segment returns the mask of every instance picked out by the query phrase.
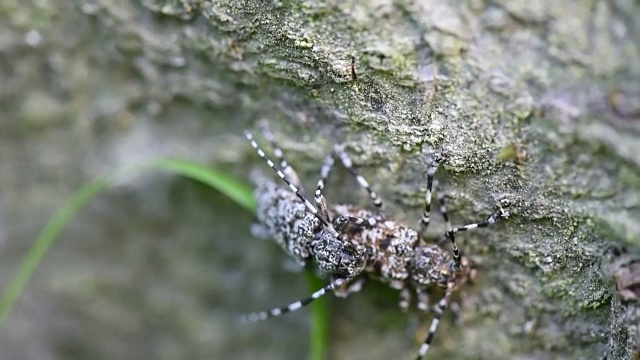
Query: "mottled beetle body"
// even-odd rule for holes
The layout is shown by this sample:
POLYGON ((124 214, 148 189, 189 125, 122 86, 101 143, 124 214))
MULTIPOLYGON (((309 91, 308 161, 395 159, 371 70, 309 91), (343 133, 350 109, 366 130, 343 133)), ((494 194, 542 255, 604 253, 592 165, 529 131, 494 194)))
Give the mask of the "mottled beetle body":
POLYGON ((366 266, 364 270, 371 277, 395 289, 402 289, 410 278, 410 272, 409 265, 414 257, 414 248, 418 246, 419 237, 416 231, 392 220, 384 218, 380 214, 376 214, 352 205, 338 205, 330 207, 331 212, 339 215, 363 218, 380 217, 375 227, 369 227, 350 225, 345 231, 346 238, 364 251, 367 255, 366 266))
MULTIPOLYGON (((403 290, 402 299, 400 304, 402 308, 408 308, 411 289, 418 294, 418 308, 427 310, 428 306, 428 293, 433 286, 455 291, 470 278, 471 268, 466 258, 460 256, 460 264, 457 270, 455 260, 449 251, 435 244, 427 244, 421 237, 417 231, 399 222, 385 218, 381 213, 373 213, 353 205, 337 205, 328 207, 337 215, 365 218, 378 217, 377 226, 369 227, 350 225, 345 231, 346 239, 362 249, 367 256, 366 265, 364 271, 368 277, 381 282, 395 289, 403 290)), ((451 229, 457 232, 463 228, 451 229)), ((505 212, 503 217, 509 214, 505 212)))
POLYGON ((256 200, 257 208, 256 215, 258 220, 268 235, 272 238, 292 257, 301 265, 316 263, 321 274, 339 277, 352 277, 361 272, 364 266, 365 258, 363 249, 349 242, 338 240, 332 232, 324 229, 321 221, 309 211, 305 205, 288 189, 278 186, 272 180, 265 180, 258 187, 254 193, 256 200))
POLYGON ((309 262, 311 254, 311 244, 316 234, 323 230, 322 224, 290 190, 279 186, 273 180, 263 180, 255 190, 254 195, 257 206, 256 216, 259 223, 264 226, 265 233, 281 246, 284 251, 296 260, 299 264, 303 265, 309 262))
MULTIPOLYGON (((330 154, 325 158, 314 196, 315 206, 306 199, 295 171, 288 165, 269 131, 264 128, 264 135, 274 148, 274 154, 280 162, 279 168, 270 160, 248 132, 244 134, 257 152, 287 185, 288 190, 268 179, 261 180, 254 194, 257 202, 257 217, 266 235, 272 238, 293 258, 301 265, 317 267, 320 273, 329 277, 332 282, 305 299, 294 302, 286 306, 247 315, 246 320, 255 321, 277 316, 299 309, 330 291, 343 297, 359 290, 365 278, 372 278, 400 291, 400 306, 404 309, 409 307, 412 292, 417 293, 417 307, 421 310, 429 310, 428 297, 431 288, 438 287, 444 289, 444 295, 433 309, 435 314, 427 337, 420 348, 417 359, 423 359, 434 337, 441 315, 449 303, 452 293, 463 285, 469 278, 471 269, 466 259, 462 258, 456 244, 455 233, 488 226, 501 219, 509 217, 509 213, 501 208, 483 222, 452 228, 445 206, 444 195, 438 191, 437 197, 447 230, 442 238, 451 240, 451 252, 436 244, 427 244, 421 238, 419 232, 403 224, 388 218, 380 211, 375 212, 350 204, 337 205, 327 204, 322 192, 327 178, 334 162, 334 155, 330 154)), ((434 154, 427 170, 427 188, 424 211, 420 223, 423 232, 429 224, 432 189, 439 187, 433 176, 442 157, 434 154)), ((375 207, 382 208, 382 201, 370 187, 367 181, 354 170, 350 159, 341 146, 335 146, 335 154, 345 167, 368 193, 375 207)))

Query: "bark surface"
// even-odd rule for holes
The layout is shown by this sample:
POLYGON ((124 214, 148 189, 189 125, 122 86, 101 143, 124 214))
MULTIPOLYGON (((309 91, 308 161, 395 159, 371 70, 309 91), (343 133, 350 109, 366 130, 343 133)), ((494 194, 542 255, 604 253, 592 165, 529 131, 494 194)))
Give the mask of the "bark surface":
MULTIPOLYGON (((415 1, 158 1, 126 2, 105 0, 68 2, 0 0, 0 101, 3 116, 0 131, 0 286, 6 287, 25 251, 48 218, 85 182, 119 168, 157 157, 187 158, 209 164, 249 182, 253 168, 271 175, 243 138, 243 128, 256 129, 257 120, 265 117, 310 194, 326 152, 336 143, 344 143, 356 165, 386 202, 386 213, 416 227, 422 210, 426 179, 425 147, 442 152, 448 159, 438 170, 454 225, 485 220, 498 200, 509 199, 512 218, 491 228, 459 235, 460 247, 478 266, 478 280, 456 297, 461 306, 456 324, 448 311, 427 358, 484 359, 596 359, 608 352, 611 359, 633 359, 638 346, 636 265, 602 256, 609 245, 640 249, 640 7, 634 0, 541 2, 519 0, 415 1)), ((300 274, 288 270, 289 261, 273 242, 260 242, 249 235, 252 216, 218 193, 192 182, 156 173, 127 179, 94 201, 68 227, 47 256, 0 334, 0 357, 15 359, 283 359, 306 357, 308 316, 302 312, 248 327, 235 324, 237 314, 282 305, 309 293, 300 274)), ((403 314, 397 307, 397 292, 369 283, 363 291, 344 300, 332 300, 330 359, 362 359, 413 358, 432 315, 403 314)), ((325 187, 328 201, 368 204, 365 192, 338 167, 325 187)))

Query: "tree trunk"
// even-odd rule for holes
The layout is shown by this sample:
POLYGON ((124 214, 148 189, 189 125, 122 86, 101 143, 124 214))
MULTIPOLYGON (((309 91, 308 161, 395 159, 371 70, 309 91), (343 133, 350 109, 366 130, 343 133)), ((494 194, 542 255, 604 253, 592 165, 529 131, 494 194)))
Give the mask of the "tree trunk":
MULTIPOLYGON (((508 200, 512 217, 489 228, 459 235, 460 247, 479 269, 475 284, 466 286, 455 299, 461 306, 456 317, 447 312, 427 359, 598 359, 608 353, 611 360, 637 357, 637 272, 632 271, 634 251, 640 244, 640 173, 640 7, 633 0, 548 2, 503 1, 154 1, 130 2, 95 1, 26 3, 14 0, 1 0, 0 89, 4 120, 0 124, 0 205, 1 285, 5 288, 25 252, 47 219, 85 182, 121 167, 158 157, 188 158, 212 165, 248 182, 254 169, 272 174, 242 137, 243 128, 257 130, 257 120, 266 118, 289 162, 301 176, 309 194, 318 177, 323 157, 335 143, 343 143, 358 169, 385 200, 387 215, 416 227, 423 207, 426 178, 425 148, 447 156, 436 175, 443 185, 454 226, 486 219, 497 201, 508 200), (614 254, 603 267, 603 252, 611 245, 629 247, 630 254, 614 254)), ((0 333, 0 358, 47 359, 298 359, 306 357, 308 317, 305 311, 246 327, 235 324, 237 314, 284 304, 309 294, 301 274, 287 270, 290 261, 273 242, 260 242, 249 235, 252 216, 223 196, 193 182, 155 173, 125 180, 93 202, 69 226, 49 252, 0 333)), ((332 299, 330 359, 412 359, 433 315, 400 312, 397 292, 369 283, 364 290, 344 300, 332 299)), ((348 202, 368 206, 366 193, 338 166, 324 190, 329 202, 348 202)))

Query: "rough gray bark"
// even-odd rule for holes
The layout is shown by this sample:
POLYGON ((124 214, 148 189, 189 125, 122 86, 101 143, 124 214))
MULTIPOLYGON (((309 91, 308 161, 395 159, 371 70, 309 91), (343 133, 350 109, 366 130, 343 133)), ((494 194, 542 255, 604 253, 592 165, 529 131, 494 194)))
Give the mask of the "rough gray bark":
MULTIPOLYGON (((0 233, 0 284, 5 287, 29 244, 52 213, 83 183, 114 169, 159 156, 184 157, 208 163, 246 180, 255 166, 267 171, 242 138, 242 128, 253 128, 256 118, 268 118, 288 157, 310 187, 315 180, 324 154, 334 142, 344 142, 356 163, 388 203, 387 213, 413 225, 420 216, 425 178, 424 144, 445 153, 448 159, 438 172, 447 190, 450 211, 456 224, 480 220, 491 212, 496 199, 510 199, 513 218, 493 228, 461 235, 461 247, 479 266, 478 283, 465 289, 458 328, 449 316, 440 329, 428 358, 485 359, 594 359, 608 351, 613 359, 632 359, 635 328, 629 322, 637 308, 633 301, 622 305, 611 280, 600 272, 602 252, 610 243, 640 248, 640 108, 640 25, 638 3, 631 0, 551 2, 513 1, 241 1, 143 1, 141 5, 116 1, 43 2, 36 6, 13 0, 1 0, 0 97, 4 122, 0 122, 0 233), (353 55, 357 79, 350 73, 353 55)), ((216 192, 187 181, 154 174, 124 181, 99 198, 70 225, 48 255, 0 334, 0 356, 13 359, 148 359, 205 359, 304 358, 308 346, 306 314, 300 313, 248 328, 233 323, 238 313, 279 305, 308 293, 301 276, 286 270, 287 260, 275 245, 250 238, 251 216, 216 192)), ((414 341, 430 317, 404 316, 396 306, 397 293, 373 284, 347 300, 332 300, 331 359, 411 358, 418 347, 414 341)), ((366 201, 351 179, 336 172, 327 186, 328 201, 366 201)))

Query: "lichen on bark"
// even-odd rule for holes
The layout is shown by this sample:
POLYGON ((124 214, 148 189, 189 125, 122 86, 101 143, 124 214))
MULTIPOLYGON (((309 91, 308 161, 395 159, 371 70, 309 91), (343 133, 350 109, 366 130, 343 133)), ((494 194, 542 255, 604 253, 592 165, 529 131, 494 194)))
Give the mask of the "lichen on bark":
MULTIPOLYGON (((8 30, 2 50, 17 71, 3 71, 2 99, 20 104, 7 110, 7 118, 20 120, 0 128, 34 141, 42 150, 9 156, 4 165, 8 171, 48 153, 65 153, 67 158, 42 160, 46 167, 28 173, 29 178, 60 173, 68 188, 100 170, 163 154, 193 156, 245 178, 255 166, 262 166, 242 138, 241 129, 267 117, 289 159, 308 185, 315 181, 323 156, 333 142, 345 143, 355 162, 387 202, 389 215, 413 225, 418 222, 426 178, 424 147, 444 153, 447 158, 438 173, 447 192, 449 209, 456 224, 478 221, 489 215, 496 200, 509 199, 513 216, 498 226, 460 236, 461 247, 479 266, 478 283, 464 290, 457 328, 449 316, 438 333, 429 357, 508 359, 593 358, 609 350, 615 358, 632 358, 624 314, 635 310, 633 302, 620 311, 613 283, 600 270, 602 252, 611 244, 640 248, 640 169, 638 89, 640 70, 638 5, 631 0, 548 2, 462 0, 458 1, 143 1, 141 6, 109 1, 79 2, 77 6, 48 3, 35 10, 17 1, 5 0, 1 11, 8 30), (34 30, 45 40, 34 44, 34 35, 34 30), (356 76, 350 71, 353 57, 356 76)), ((227 291, 211 290, 218 309, 212 322, 206 322, 207 306, 197 304, 207 293, 197 271, 174 265, 161 268, 168 277, 176 267, 201 287, 185 287, 180 309, 152 339, 168 338, 176 357, 192 355, 244 358, 304 355, 303 317, 260 325, 257 330, 234 329, 235 339, 223 331, 231 313, 280 304, 304 293, 279 269, 284 257, 268 245, 215 237, 207 274, 222 273, 213 284, 227 291), (215 342, 220 350, 203 350, 206 341, 215 342), (269 279, 268 272, 284 279, 269 279)), ((415 317, 402 315, 395 305, 395 293, 374 286, 334 305, 343 316, 334 317, 331 359, 412 357, 415 317)), ((173 214, 174 208, 153 205, 172 184, 148 179, 125 189, 140 191, 140 199, 113 201, 126 209, 141 207, 151 224, 173 214)), ((339 170, 327 186, 328 201, 365 201, 339 170)), ((211 212, 228 220, 218 234, 248 238, 248 219, 215 209, 211 212)), ((143 293, 135 295, 150 305, 141 309, 127 302, 120 310, 124 319, 156 315, 163 303, 143 293)), ((160 246, 158 252, 170 264, 198 263, 192 252, 177 257, 160 246)), ((108 239, 113 216, 104 215, 91 236, 108 239)), ((47 214, 16 205, 10 213, 18 219, 32 213, 35 225, 47 214)), ((187 216, 185 225, 202 230, 188 234, 206 247, 206 229, 187 216)), ((31 194, 12 170, 13 194, 31 194)), ((70 286, 62 295, 81 300, 87 288, 70 286)), ((65 198, 57 191, 44 191, 51 207, 65 198)), ((181 203, 183 214, 195 214, 200 205, 181 203)), ((134 226, 122 218, 123 240, 134 226)), ((107 319, 99 317, 97 333, 109 328, 107 319)), ((78 238, 88 235, 81 228, 69 231, 78 238)), ((49 290, 50 279, 44 275, 38 283, 49 290)), ((143 358, 144 352, 131 350, 129 358, 143 358)), ((20 201, 17 195, 4 199, 10 206, 20 201)), ((86 316, 96 310, 89 305, 79 311, 86 316)), ((418 329, 425 329, 428 316, 421 316, 418 329)), ((27 239, 29 233, 16 230, 17 239, 27 239)), ((15 141, 3 137, 5 150, 15 141)), ((103 296, 123 289, 108 287, 103 296)), ((140 319, 140 329, 154 328, 140 319)), ((27 312, 18 317, 33 323, 27 312)), ((2 344, 16 346, 11 337, 2 344)), ((140 280, 144 287, 156 282, 140 280)), ((161 286, 175 286, 170 279, 161 286)), ((108 344, 92 339, 89 344, 108 344)))
MULTIPOLYGON (((631 2, 576 2, 538 7, 523 1, 489 3, 478 1, 447 3, 422 1, 406 2, 277 3, 266 11, 263 2, 236 8, 222 7, 235 23, 251 28, 253 35, 239 45, 256 72, 288 82, 298 96, 320 108, 320 114, 285 103, 285 113, 304 113, 302 129, 289 130, 285 138, 297 138, 313 129, 333 141, 347 142, 358 164, 371 167, 370 176, 387 196, 415 210, 424 184, 424 162, 420 162, 420 150, 425 144, 448 156, 442 172, 450 178, 447 187, 456 221, 471 221, 490 212, 491 204, 501 197, 512 201, 514 217, 499 228, 471 235, 463 241, 467 254, 489 270, 466 301, 475 305, 462 310, 473 326, 438 335, 455 356, 511 358, 521 356, 591 358, 594 353, 605 353, 612 320, 608 313, 612 295, 610 283, 600 274, 599 259, 607 244, 626 242, 638 247, 638 181, 620 181, 620 172, 637 177, 640 158, 636 149, 638 109, 620 113, 612 99, 638 97, 638 87, 631 89, 625 83, 638 77, 637 22, 624 14, 634 11, 631 2), (357 80, 350 76, 349 59, 355 57, 357 80), (460 349, 454 338, 474 339, 460 349), (507 338, 508 346, 499 346, 507 338)), ((410 210, 394 215, 412 222, 410 210)), ((217 24, 220 16, 208 16, 217 24)), ((297 148, 317 147, 312 143, 297 148)))

